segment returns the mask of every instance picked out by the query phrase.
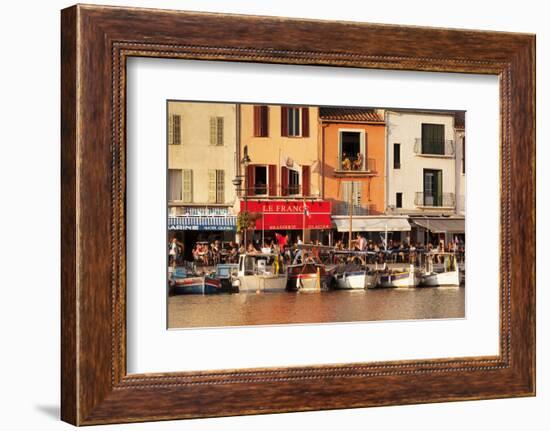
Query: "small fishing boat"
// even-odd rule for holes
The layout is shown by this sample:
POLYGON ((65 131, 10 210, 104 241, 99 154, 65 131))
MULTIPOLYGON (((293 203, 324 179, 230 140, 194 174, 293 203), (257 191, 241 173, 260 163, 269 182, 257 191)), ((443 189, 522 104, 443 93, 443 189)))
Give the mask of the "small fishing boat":
POLYGON ((376 286, 377 272, 368 268, 364 259, 362 258, 361 254, 366 252, 351 252, 337 252, 341 255, 347 255, 347 262, 337 267, 335 273, 335 289, 363 289, 376 286))
POLYGON ((279 268, 275 260, 279 258, 271 253, 246 253, 239 256, 237 275, 232 278, 232 285, 237 288, 241 292, 277 292, 284 291, 286 286, 287 278, 286 273, 281 273, 282 267, 282 262, 279 268))
POLYGON ((325 265, 306 258, 306 262, 302 264, 289 265, 287 268, 287 276, 286 289, 290 291, 313 291, 330 290, 334 285, 334 274, 335 268, 328 269, 325 265))
POLYGON ((435 254, 426 254, 426 266, 421 276, 420 286, 430 287, 443 286, 460 286, 460 275, 456 257, 453 253, 437 253, 437 255, 444 255, 444 261, 443 268, 439 271, 434 270, 434 266, 433 261, 435 257, 435 254))
POLYGON ((415 287, 419 284, 420 278, 417 274, 414 265, 410 264, 409 268, 391 269, 386 266, 378 274, 376 285, 375 287, 379 288, 415 287))
POLYGON ((221 281, 210 275, 206 275, 202 276, 192 276, 184 278, 177 278, 173 279, 173 293, 177 295, 184 294, 207 294, 222 293, 221 286, 222 288, 221 281))
POLYGON ((175 295, 188 294, 208 294, 231 293, 238 291, 231 285, 231 273, 229 268, 225 268, 230 265, 218 265, 216 271, 208 274, 198 274, 194 271, 181 267, 176 268, 169 272, 169 283, 170 293, 175 295))

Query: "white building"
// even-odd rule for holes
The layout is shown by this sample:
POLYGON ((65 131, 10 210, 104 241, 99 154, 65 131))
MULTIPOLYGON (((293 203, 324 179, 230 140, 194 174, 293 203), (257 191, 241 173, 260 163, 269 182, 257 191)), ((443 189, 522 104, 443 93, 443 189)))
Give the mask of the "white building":
POLYGON ((419 229, 412 239, 424 241, 425 230, 429 230, 432 234, 439 234, 441 239, 449 240, 455 234, 464 232, 464 205, 460 203, 463 198, 464 180, 461 176, 461 161, 462 147, 457 161, 455 121, 455 112, 388 110, 385 115, 386 125, 387 176, 386 181, 386 213, 391 214, 408 214, 419 229))

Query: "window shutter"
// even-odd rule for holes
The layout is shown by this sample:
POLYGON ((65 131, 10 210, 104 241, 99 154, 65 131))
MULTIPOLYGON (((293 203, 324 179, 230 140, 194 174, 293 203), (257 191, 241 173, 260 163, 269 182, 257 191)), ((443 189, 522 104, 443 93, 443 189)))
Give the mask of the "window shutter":
POLYGON ((302 168, 302 195, 305 196, 309 196, 310 194, 310 166, 308 165, 303 165, 302 168))
POLYGON ((260 137, 262 136, 261 131, 262 120, 261 115, 261 106, 255 104, 254 109, 254 136, 256 137, 260 137))
POLYGON ((216 145, 217 132, 216 129, 216 118, 214 117, 210 117, 210 145, 216 145))
POLYGON ((214 170, 208 170, 208 202, 211 203, 215 203, 216 201, 216 171, 214 170))
POLYGON ((288 194, 288 169, 286 166, 282 166, 281 169, 281 196, 287 196, 288 194))
POLYGON ((225 174, 224 170, 217 170, 216 173, 216 203, 224 203, 225 201, 224 191, 225 189, 225 174))
POLYGON ((171 142, 175 145, 180 145, 181 143, 181 116, 179 115, 174 115, 173 118, 173 142, 171 142))
POLYGON ((168 120, 168 143, 169 145, 173 145, 174 141, 174 133, 173 120, 174 114, 170 114, 168 120))
POLYGON ((288 108, 283 106, 281 108, 281 136, 288 136, 288 108))
POLYGON ((262 136, 264 137, 268 137, 269 135, 269 107, 267 106, 262 106, 261 113, 262 113, 261 117, 262 121, 261 125, 262 127, 262 136))
POLYGON ((221 146, 225 145, 224 144, 224 118, 222 117, 217 117, 217 125, 216 123, 217 128, 216 145, 221 146))
POLYGON ((187 170, 183 170, 183 201, 186 202, 192 202, 193 200, 193 171, 189 169, 185 169, 187 170))
POLYGON ((269 168, 269 196, 276 196, 277 194, 276 173, 276 165, 269 165, 268 170, 269 168))
POLYGON ((249 195, 254 195, 254 170, 255 166, 250 164, 247 168, 247 172, 246 187, 247 188, 246 193, 249 195))
POLYGON ((302 137, 309 137, 309 109, 308 107, 304 107, 301 111, 302 111, 302 137))

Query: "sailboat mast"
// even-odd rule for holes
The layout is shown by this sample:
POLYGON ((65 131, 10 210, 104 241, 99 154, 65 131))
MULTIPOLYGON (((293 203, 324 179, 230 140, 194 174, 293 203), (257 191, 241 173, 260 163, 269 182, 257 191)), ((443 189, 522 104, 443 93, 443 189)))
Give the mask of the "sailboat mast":
POLYGON ((352 229, 353 209, 353 200, 354 186, 354 182, 352 181, 349 183, 351 184, 351 188, 349 196, 349 233, 348 244, 348 248, 351 252, 352 248, 352 229))

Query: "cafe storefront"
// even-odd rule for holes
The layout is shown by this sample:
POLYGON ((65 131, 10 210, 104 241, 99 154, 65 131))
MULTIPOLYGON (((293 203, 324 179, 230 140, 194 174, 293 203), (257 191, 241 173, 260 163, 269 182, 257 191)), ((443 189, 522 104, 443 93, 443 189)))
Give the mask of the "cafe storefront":
POLYGON ((296 242, 299 235, 305 242, 321 241, 325 245, 329 243, 329 236, 332 225, 331 216, 331 202, 317 199, 313 200, 308 199, 270 200, 255 200, 241 201, 239 209, 257 215, 252 239, 258 244, 268 243, 275 240, 275 233, 287 235, 291 243, 296 242))

